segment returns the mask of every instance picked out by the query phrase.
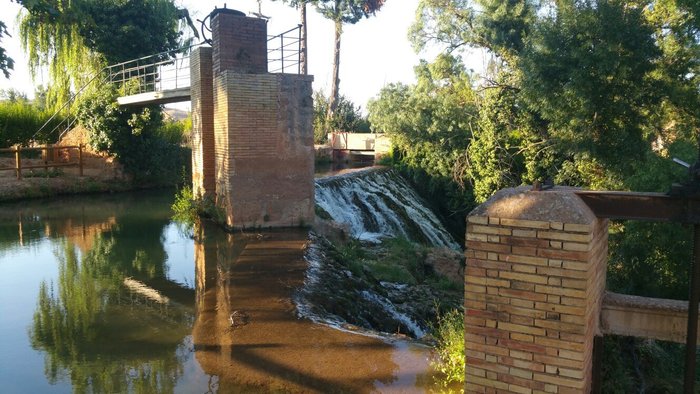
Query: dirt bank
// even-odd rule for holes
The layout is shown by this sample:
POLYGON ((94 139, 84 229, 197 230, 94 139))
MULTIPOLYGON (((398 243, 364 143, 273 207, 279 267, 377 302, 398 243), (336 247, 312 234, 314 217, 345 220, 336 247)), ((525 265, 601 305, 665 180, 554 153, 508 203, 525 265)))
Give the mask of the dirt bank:
MULTIPOLYGON (((8 201, 65 194, 123 191, 134 188, 131 181, 124 176, 119 166, 109 158, 105 158, 95 155, 86 154, 83 160, 83 176, 80 176, 78 167, 66 167, 30 169, 22 169, 22 179, 17 179, 15 168, 15 159, 10 157, 0 157, 0 201, 8 201)), ((27 158, 22 158, 22 167, 43 165, 44 161, 40 158, 33 159, 27 158)), ((78 160, 71 157, 71 161, 78 160)))

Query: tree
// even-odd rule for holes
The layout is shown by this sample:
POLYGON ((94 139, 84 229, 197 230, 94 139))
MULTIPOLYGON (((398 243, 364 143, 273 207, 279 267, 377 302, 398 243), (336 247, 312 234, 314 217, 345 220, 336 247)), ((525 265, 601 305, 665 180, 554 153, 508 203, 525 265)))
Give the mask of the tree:
POLYGON ((124 61, 143 56, 173 50, 180 46, 180 34, 178 30, 178 19, 180 15, 172 0, 141 0, 128 2, 113 0, 32 0, 21 1, 25 8, 20 17, 20 36, 23 48, 28 52, 30 70, 34 74, 44 66, 48 66, 50 81, 47 99, 51 106, 58 107, 69 99, 71 89, 83 86, 106 64, 124 61))
POLYGON ((151 183, 156 182, 164 183, 177 181, 180 160, 179 145, 168 142, 160 132, 162 124, 162 112, 160 106, 154 105, 138 108, 122 107, 117 102, 118 93, 115 87, 110 86, 90 93, 79 103, 77 116, 80 123, 90 131, 90 145, 97 150, 110 153, 116 157, 128 173, 134 176, 136 182, 146 181, 151 183))
POLYGON ((318 1, 314 4, 319 12, 326 18, 332 20, 335 26, 335 37, 332 84, 327 118, 332 118, 337 108, 340 94, 339 91, 340 79, 339 75, 341 39, 343 28, 343 24, 355 24, 364 17, 369 17, 379 11, 385 2, 385 0, 335 0, 331 1, 318 1))
POLYGON ((449 55, 441 55, 432 63, 422 61, 415 69, 417 84, 412 86, 401 84, 391 84, 383 88, 376 99, 371 100, 368 105, 369 118, 373 132, 389 134, 393 142, 395 163, 429 201, 434 201, 437 208, 447 220, 451 231, 461 239, 464 233, 464 216, 474 205, 472 190, 455 181, 465 179, 461 173, 468 167, 464 154, 472 138, 472 133, 478 122, 477 96, 472 88, 471 76, 457 58, 449 55))
MULTIPOLYGON (((5 77, 9 79, 10 74, 10 70, 12 70, 14 66, 14 60, 7 55, 6 50, 2 47, 0 47, 0 71, 2 71, 5 77)), ((4 36, 9 36, 6 27, 4 23, 0 21, 0 42, 4 36)))
MULTIPOLYGON (((672 182, 684 179, 684 170, 675 167, 669 158, 675 156, 691 162, 698 156, 696 142, 700 133, 700 10, 698 1, 612 0, 565 1, 497 0, 421 0, 412 34, 417 49, 436 44, 453 56, 468 47, 483 49, 491 55, 490 64, 477 87, 479 115, 468 146, 462 154, 467 170, 454 172, 469 181, 478 202, 502 187, 552 178, 558 183, 597 189, 667 191, 672 182)), ((687 262, 690 257, 689 232, 678 225, 653 223, 612 223, 607 283, 611 290, 646 296, 682 298, 687 294, 687 262)), ((638 379, 621 379, 617 377, 644 374, 647 391, 668 392, 679 379, 666 375, 679 366, 679 347, 641 344, 637 342, 606 338, 606 347, 613 346, 644 357, 643 365, 634 364, 616 352, 605 368, 604 391, 637 392, 638 379), (669 368, 648 367, 663 364, 669 368)), ((416 110, 401 107, 390 117, 401 120, 413 115, 416 110)), ((422 133, 415 133, 415 146, 433 139, 424 127, 422 133)), ((420 162, 422 168, 436 164, 420 162)), ((454 169, 463 168, 455 160, 454 169)))
POLYGON ((339 76, 340 56, 341 38, 344 24, 354 24, 358 22, 363 18, 372 16, 383 7, 386 0, 283 0, 292 6, 300 8, 304 19, 306 4, 312 4, 320 14, 334 22, 335 32, 332 85, 327 115, 326 116, 331 119, 338 106, 340 95, 339 90, 340 80, 339 76))
POLYGON ((360 106, 356 106, 351 100, 342 95, 339 98, 337 109, 332 118, 327 118, 328 109, 330 98, 324 95, 322 91, 314 92, 314 137, 315 143, 321 144, 327 142, 327 131, 348 132, 370 132, 369 121, 362 115, 360 106))

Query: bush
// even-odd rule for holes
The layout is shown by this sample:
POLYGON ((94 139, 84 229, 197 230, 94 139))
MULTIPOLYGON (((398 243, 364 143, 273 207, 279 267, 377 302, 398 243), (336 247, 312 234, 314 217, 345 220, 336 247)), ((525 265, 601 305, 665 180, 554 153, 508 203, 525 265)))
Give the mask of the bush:
POLYGON ((443 376, 440 382, 443 386, 448 386, 455 383, 464 383, 465 375, 465 347, 464 334, 465 330, 463 313, 459 310, 454 309, 443 315, 438 316, 437 327, 434 328, 434 335, 437 341, 436 352, 436 358, 431 364, 443 376))
POLYGON ((191 123, 191 119, 189 117, 181 121, 173 120, 165 120, 162 125, 158 129, 157 134, 164 140, 174 145, 188 145, 192 125, 191 123))
POLYGON ((85 98, 79 105, 78 114, 79 121, 90 131, 90 145, 97 150, 109 153, 117 158, 127 173, 131 174, 136 182, 167 184, 177 183, 179 171, 183 164, 177 133, 164 130, 161 106, 152 105, 140 108, 120 107, 116 102, 117 92, 111 85, 93 93, 85 98))
MULTIPOLYGON (((4 101, 0 102, 0 148, 6 148, 16 144, 27 145, 32 139, 32 137, 51 116, 53 114, 40 110, 26 100, 17 100, 15 101, 4 101)), ((49 141, 50 137, 57 138, 57 135, 49 135, 50 131, 63 120, 63 116, 57 116, 45 127, 36 139, 41 142, 45 142, 49 141)))
POLYGON ((175 200, 170 209, 174 212, 173 219, 188 226, 194 225, 199 218, 199 213, 198 204, 193 194, 192 190, 189 186, 185 186, 176 193, 175 200))

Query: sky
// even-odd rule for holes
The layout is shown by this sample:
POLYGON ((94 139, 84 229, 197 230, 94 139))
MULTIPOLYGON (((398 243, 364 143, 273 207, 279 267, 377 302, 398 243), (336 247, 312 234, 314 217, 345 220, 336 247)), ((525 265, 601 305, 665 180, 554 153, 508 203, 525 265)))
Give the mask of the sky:
MULTIPOLYGON (((419 0, 388 0, 382 10, 372 17, 360 21, 354 25, 345 25, 341 43, 340 92, 364 109, 368 100, 376 95, 384 85, 394 82, 411 83, 415 81, 413 67, 418 64, 420 57, 413 50, 407 36, 408 29, 414 19, 415 12, 419 0)), ((321 15, 310 5, 307 10, 309 73, 314 75, 314 90, 322 90, 328 95, 331 86, 334 31, 333 23, 321 15)), ((26 58, 20 47, 16 23, 16 17, 21 8, 16 3, 10 2, 0 17, 6 24, 12 37, 5 37, 1 44, 15 61, 15 66, 9 80, 0 75, 0 89, 14 88, 32 97, 35 85, 47 84, 47 75, 39 75, 33 83, 29 75, 26 58)), ((262 0, 262 14, 271 17, 268 23, 268 34, 275 35, 296 26, 299 22, 299 11, 279 1, 262 0)), ((225 2, 206 0, 176 0, 176 5, 187 7, 197 27, 196 19, 202 19, 216 7, 222 8, 225 2)), ((257 0, 228 0, 227 6, 247 13, 258 11, 257 0)))

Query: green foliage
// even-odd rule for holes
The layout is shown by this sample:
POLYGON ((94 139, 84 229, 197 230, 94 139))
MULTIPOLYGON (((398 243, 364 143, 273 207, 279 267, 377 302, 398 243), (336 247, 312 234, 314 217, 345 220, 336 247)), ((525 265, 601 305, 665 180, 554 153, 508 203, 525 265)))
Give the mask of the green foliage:
POLYGON ((43 67, 48 66, 50 82, 48 89, 47 101, 51 107, 56 109, 69 100, 71 90, 83 86, 106 64, 124 61, 144 56, 176 49, 180 44, 180 34, 178 30, 178 12, 172 0, 148 0, 130 1, 108 0, 47 0, 39 2, 22 2, 25 8, 20 17, 19 29, 23 47, 28 55, 30 69, 34 75, 43 67))
POLYGON ((170 208, 174 212, 173 219, 188 226, 194 225, 199 219, 199 209, 197 201, 190 186, 185 186, 176 192, 175 200, 170 208))
MULTIPOLYGON (((668 191, 672 183, 686 178, 685 172, 670 161, 672 156, 695 162, 700 124, 700 10, 693 1, 661 1, 643 0, 536 2, 525 0, 421 0, 411 32, 415 47, 420 50, 436 46, 444 52, 433 64, 422 63, 416 70, 416 85, 387 85, 369 108, 373 130, 389 132, 397 149, 392 158, 395 164, 409 173, 430 200, 452 209, 462 220, 467 207, 483 201, 504 187, 552 179, 561 184, 595 189, 668 191), (484 50, 492 57, 483 75, 473 76, 465 71, 458 55, 466 47, 484 50)), ((682 226, 629 222, 612 224, 608 285, 611 290, 641 295, 682 299, 687 297, 690 231, 682 226)), ((648 388, 661 392, 673 391, 672 384, 662 385, 666 373, 671 383, 679 362, 672 347, 633 343, 631 353, 649 365, 665 362, 665 367, 654 370, 641 368, 642 374, 624 375, 613 392, 638 391, 646 376, 648 388)))
POLYGON ((183 145, 187 144, 192 128, 191 117, 179 121, 170 119, 164 120, 161 126, 157 129, 157 133, 161 139, 173 145, 183 145))
POLYGON ((173 220, 184 226, 185 230, 190 231, 194 229, 195 225, 200 224, 200 219, 205 218, 212 219, 215 223, 222 224, 226 224, 226 216, 222 209, 216 206, 213 200, 209 197, 195 196, 190 186, 184 186, 176 192, 174 203, 170 206, 173 213, 173 220))
POLYGON ((404 238, 391 238, 383 241, 384 251, 377 257, 384 265, 399 266, 403 267, 414 279, 418 283, 422 283, 426 278, 428 274, 426 271, 424 263, 426 255, 425 248, 404 238))
POLYGON ((464 335, 465 329, 463 312, 459 310, 451 310, 446 313, 438 316, 437 325, 433 329, 433 334, 437 342, 436 349, 436 359, 430 363, 437 371, 443 375, 440 381, 444 387, 454 383, 464 383, 465 373, 465 346, 464 335))
MULTIPOLYGON (((6 50, 2 47, 0 47, 0 71, 2 71, 5 77, 9 79, 10 75, 10 70, 14 69, 14 63, 13 59, 7 56, 6 50)), ((6 27, 4 23, 0 21, 0 42, 4 36, 9 36, 6 27)))
POLYGON ((444 55, 439 57, 432 63, 423 62, 415 68, 418 82, 415 86, 391 84, 383 88, 377 98, 368 104, 370 122, 374 132, 385 133, 391 137, 393 146, 392 158, 395 164, 427 200, 436 202, 438 211, 449 220, 449 227, 461 240, 464 230, 463 217, 473 205, 472 192, 466 185, 463 173, 468 167, 469 163, 464 154, 469 145, 478 116, 477 97, 471 86, 471 77, 455 57, 444 55))
POLYGON ((603 357, 605 361, 602 366, 603 380, 602 392, 618 394, 637 392, 642 388, 644 392, 655 393, 668 393, 677 392, 683 385, 683 368, 680 361, 684 359, 684 346, 680 344, 651 340, 638 339, 629 337, 604 336, 603 357))
POLYGON ((178 146, 163 138, 158 130, 162 127, 162 113, 159 106, 148 106, 136 109, 119 106, 116 101, 117 93, 114 87, 108 86, 89 95, 80 104, 78 110, 78 119, 90 132, 90 143, 93 148, 114 155, 124 167, 126 171, 132 175, 137 182, 151 182, 174 183, 178 176, 177 171, 181 166, 182 160, 178 146))
POLYGON ((331 132, 370 132, 369 122, 366 117, 362 115, 360 106, 355 106, 354 103, 342 95, 339 97, 337 109, 330 118, 327 116, 329 105, 329 98, 324 95, 322 91, 314 92, 314 117, 313 121, 314 131, 314 142, 318 144, 326 143, 327 139, 327 134, 331 132))
POLYGON ((655 106, 660 104, 657 89, 649 75, 660 55, 652 38, 653 30, 644 19, 641 9, 626 7, 622 2, 600 2, 596 5, 560 8, 555 16, 541 19, 533 28, 526 47, 522 52, 520 68, 522 75, 522 97, 529 110, 546 122, 547 134, 561 156, 587 157, 603 163, 605 171, 629 174, 633 164, 643 157, 650 143, 643 136, 644 115, 655 106))
POLYGON ((80 6, 79 13, 84 19, 79 24, 78 30, 86 45, 91 51, 101 54, 107 64, 111 64, 172 50, 179 47, 181 34, 178 30, 178 16, 177 9, 172 0, 143 0, 126 2, 111 0, 84 0, 80 6))
MULTIPOLYGON (((45 122, 49 120, 52 114, 41 110, 26 100, 20 99, 12 101, 0 101, 0 148, 6 148, 16 144, 27 145, 30 141, 35 133, 45 122)), ((36 140, 41 141, 48 141, 48 132, 63 121, 63 117, 57 115, 44 129, 46 132, 36 136, 36 140)))
POLYGON ((358 240, 352 239, 343 245, 337 246, 337 257, 347 265, 355 275, 362 276, 366 273, 376 280, 409 284, 420 284, 429 279, 436 279, 433 283, 439 283, 431 271, 427 270, 424 263, 426 255, 426 249, 422 246, 403 238, 390 238, 385 240, 377 248, 369 249, 358 240))

